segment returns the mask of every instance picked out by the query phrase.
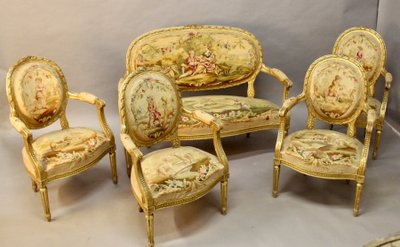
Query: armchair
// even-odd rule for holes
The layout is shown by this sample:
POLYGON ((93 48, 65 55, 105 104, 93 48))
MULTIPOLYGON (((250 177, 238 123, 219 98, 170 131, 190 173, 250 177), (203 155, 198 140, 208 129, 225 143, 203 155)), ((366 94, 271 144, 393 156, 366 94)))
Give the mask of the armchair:
POLYGON ((284 165, 303 174, 320 178, 352 180, 356 181, 356 193, 353 211, 354 216, 358 216, 362 189, 365 179, 365 175, 372 128, 376 118, 375 111, 369 107, 366 102, 367 84, 364 71, 358 63, 348 58, 334 55, 327 55, 318 59, 311 65, 306 74, 303 92, 296 97, 292 97, 285 101, 279 113, 281 122, 276 144, 273 171, 273 197, 277 197, 280 171, 280 166, 284 165), (308 109, 307 129, 298 131, 287 135, 286 128, 288 119, 287 115, 292 108, 301 101, 305 101, 308 109), (363 112, 367 112, 367 122, 365 138, 363 143, 355 138, 355 124, 357 117, 363 112), (347 125, 347 134, 331 130, 315 129, 316 119, 331 124, 347 125))
MULTIPOLYGON (((386 51, 385 44, 381 36, 374 30, 362 27, 353 27, 343 32, 337 39, 333 49, 333 54, 340 55, 345 55, 353 58, 360 62, 364 68, 368 84, 368 96, 367 101, 370 107, 375 110, 377 117, 374 126, 376 130, 374 147, 372 156, 373 160, 377 158, 378 149, 380 142, 389 95, 392 79, 392 74, 385 70, 386 51), (375 84, 380 76, 384 77, 385 82, 382 101, 375 98, 375 84)), ((367 124, 367 114, 363 112, 356 122, 356 126, 360 128, 365 128, 367 124)))
POLYGON ((28 56, 18 61, 16 65, 10 68, 7 75, 7 94, 10 106, 10 121, 13 127, 23 136, 24 144, 22 154, 25 167, 32 180, 32 188, 34 192, 40 191, 45 216, 47 220, 51 221, 51 216, 47 188, 47 184, 54 180, 71 176, 83 172, 94 165, 107 154, 109 154, 111 166, 113 183, 117 184, 117 176, 115 154, 115 144, 114 137, 105 119, 104 112, 105 102, 88 93, 69 93, 63 73, 57 64, 47 59, 38 57, 28 56), (96 106, 100 124, 102 128, 102 132, 87 128, 70 128, 66 115, 66 108, 68 99, 74 99, 91 104, 96 106), (60 119, 61 130, 49 132, 34 139, 31 130, 44 128, 60 119))
POLYGON ((140 211, 144 211, 147 223, 148 245, 154 246, 153 224, 155 211, 162 208, 188 203, 198 199, 208 193, 217 183, 221 184, 222 215, 227 213, 228 162, 221 144, 220 133, 222 126, 220 122, 211 115, 197 110, 192 112, 181 109, 182 102, 176 87, 174 80, 159 72, 147 72, 139 73, 130 73, 119 82, 119 110, 121 122, 121 139, 126 151, 127 170, 130 177, 133 193, 138 203, 140 211), (177 131, 179 120, 182 114, 189 115, 210 126, 213 130, 213 140, 216 156, 196 148, 187 146, 180 146, 177 131), (165 148, 144 155, 139 148, 143 146, 149 146, 166 140, 172 143, 172 148, 165 148))

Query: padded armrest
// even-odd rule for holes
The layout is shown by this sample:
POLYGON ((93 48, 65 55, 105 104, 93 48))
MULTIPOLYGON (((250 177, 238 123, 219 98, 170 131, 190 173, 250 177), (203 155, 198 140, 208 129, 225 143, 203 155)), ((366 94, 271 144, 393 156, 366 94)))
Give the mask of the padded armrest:
POLYGON ((14 116, 10 116, 9 118, 12 125, 20 134, 22 134, 25 139, 28 139, 32 137, 32 133, 20 119, 14 116))
POLYGON ((295 105, 299 103, 304 100, 305 95, 306 94, 302 93, 301 94, 295 97, 292 97, 284 101, 284 102, 280 110, 279 111, 279 116, 284 118, 291 109, 295 105))
POLYGON ((382 71, 382 75, 384 76, 385 80, 385 87, 386 89, 390 89, 392 80, 393 80, 393 77, 391 73, 386 71, 384 68, 382 71))
POLYGON ((272 76, 282 83, 286 88, 291 88, 293 84, 293 83, 284 72, 276 68, 271 68, 263 64, 262 67, 261 71, 272 76))
POLYGON ((200 121, 210 126, 219 131, 220 130, 223 128, 223 124, 217 119, 208 113, 205 112, 200 110, 196 110, 192 112, 192 115, 195 119, 200 121))
POLYGON ((129 135, 125 133, 121 133, 120 135, 121 141, 123 145, 130 155, 132 155, 135 159, 140 160, 143 156, 143 154, 137 146, 136 148, 136 146, 129 135))
POLYGON ((105 106, 105 102, 94 95, 86 92, 72 93, 74 92, 68 92, 68 97, 72 99, 76 99, 90 104, 100 106, 98 107, 103 107, 105 106))

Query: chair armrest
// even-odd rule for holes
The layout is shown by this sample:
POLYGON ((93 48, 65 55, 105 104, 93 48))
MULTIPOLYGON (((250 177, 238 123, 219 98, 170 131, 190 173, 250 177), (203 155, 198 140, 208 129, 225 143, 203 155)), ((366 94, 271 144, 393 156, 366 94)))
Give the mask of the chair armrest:
POLYGON ((121 141, 124 147, 128 152, 136 161, 140 161, 142 159, 143 155, 143 154, 140 150, 134 143, 129 135, 125 133, 120 133, 121 141))
POLYGON ((200 110, 196 110, 192 112, 191 112, 184 108, 182 108, 184 114, 189 116, 210 126, 213 128, 213 142, 215 151, 217 155, 219 161, 223 164, 225 169, 224 170, 226 178, 230 177, 229 176, 229 166, 227 158, 221 142, 220 131, 223 127, 223 125, 220 120, 205 112, 200 110))
POLYGON ((359 175, 363 177, 364 176, 367 163, 368 156, 371 138, 372 131, 374 126, 374 124, 377 118, 376 113, 374 109, 368 109, 367 116, 367 123, 364 141, 363 145, 364 145, 361 156, 360 166, 357 172, 358 174, 359 175))
POLYGON ((48 177, 47 176, 41 164, 36 157, 35 153, 33 150, 32 141, 33 143, 32 133, 30 129, 28 129, 26 125, 18 118, 12 115, 11 114, 9 118, 13 127, 21 134, 22 134, 24 141, 24 146, 29 158, 34 165, 34 169, 37 176, 42 180, 46 179, 48 177))
POLYGON ((374 109, 369 109, 367 113, 367 121, 366 132, 370 132, 371 133, 374 126, 374 124, 377 118, 376 113, 374 109))
POLYGON ((122 131, 120 134, 121 141, 124 147, 127 151, 133 158, 133 168, 135 172, 135 178, 141 186, 139 186, 140 192, 141 190, 142 195, 146 201, 147 205, 152 206, 154 202, 154 200, 152 196, 149 188, 144 178, 141 166, 141 161, 143 157, 143 154, 139 149, 134 143, 130 136, 128 134, 124 133, 125 128, 123 125, 122 131))
POLYGON ((383 69, 381 73, 382 77, 383 76, 385 80, 385 89, 390 89, 393 78, 392 74, 384 69, 383 69))
POLYGON ((279 111, 279 115, 281 118, 286 116, 289 111, 297 104, 304 100, 305 99, 305 95, 304 92, 299 95, 295 97, 292 97, 284 101, 283 105, 282 106, 279 111))
POLYGON ((14 116, 10 115, 10 117, 9 118, 12 125, 23 137, 25 139, 32 141, 32 133, 22 121, 18 118, 14 116))
POLYGON ((94 105, 100 105, 98 106, 103 107, 105 106, 105 102, 94 95, 86 92, 82 92, 76 93, 72 92, 68 92, 68 97, 72 99, 74 99, 88 103, 94 105))
POLYGON ((114 136, 106 121, 104 113, 105 102, 94 95, 86 92, 82 92, 78 93, 68 92, 68 96, 70 99, 74 99, 94 105, 96 105, 99 121, 105 135, 109 138, 112 143, 115 143, 114 136))

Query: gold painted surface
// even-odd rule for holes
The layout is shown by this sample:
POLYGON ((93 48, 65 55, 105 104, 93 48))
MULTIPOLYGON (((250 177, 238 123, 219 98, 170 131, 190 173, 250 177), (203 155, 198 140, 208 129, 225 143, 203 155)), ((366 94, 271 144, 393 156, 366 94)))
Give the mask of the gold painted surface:
POLYGON ((298 166, 313 172, 340 174, 355 174, 360 163, 362 149, 362 145, 359 141, 344 134, 329 130, 318 130, 303 130, 297 131, 291 134, 284 139, 281 152, 283 161, 294 163, 298 166))
MULTIPOLYGON (((199 110, 191 111, 181 108, 182 102, 174 80, 161 72, 151 71, 137 72, 126 75, 119 83, 119 111, 121 123, 121 140, 125 149, 127 172, 130 177, 133 194, 139 205, 139 209, 144 211, 147 221, 148 246, 154 246, 154 213, 157 209, 179 205, 191 202, 200 198, 209 192, 217 183, 221 183, 221 213, 226 215, 227 207, 227 194, 229 171, 227 158, 221 144, 220 132, 222 128, 222 124, 212 116, 199 110), (181 114, 192 117, 210 126, 213 130, 213 142, 216 156, 192 147, 181 147, 179 141, 176 136, 178 121, 170 121, 171 126, 169 130, 155 138, 149 138, 144 142, 138 136, 143 135, 137 131, 129 131, 136 122, 130 120, 136 118, 135 114, 140 116, 142 112, 131 110, 131 103, 138 97, 146 99, 156 93, 152 90, 131 90, 134 86, 143 82, 143 78, 147 78, 151 81, 157 80, 166 87, 172 90, 166 99, 167 103, 173 98, 177 106, 172 108, 167 104, 158 104, 157 108, 161 114, 169 109, 180 109, 176 113, 175 118, 180 120, 181 114), (171 141, 173 148, 162 149, 144 155, 140 150, 141 146, 152 145, 161 141, 171 141)), ((163 96, 163 91, 158 94, 163 96)), ((155 90, 164 90, 160 88, 155 90)))
MULTIPOLYGON (((336 54, 346 55, 355 59, 363 65, 369 84, 368 97, 374 97, 375 91, 375 85, 381 75, 385 80, 385 86, 382 100, 377 100, 381 102, 380 107, 378 110, 378 117, 375 124, 376 134, 372 158, 376 159, 382 131, 391 85, 393 79, 391 73, 387 72, 385 68, 386 54, 386 47, 384 41, 378 32, 372 29, 363 27, 353 27, 346 30, 340 35, 336 41, 333 49, 333 53, 336 54)), ((364 128, 367 124, 365 114, 362 114, 356 122, 357 127, 364 128)))
MULTIPOLYGON (((236 86, 248 82, 247 98, 240 101, 247 101, 252 105, 257 105, 259 101, 255 98, 254 82, 258 73, 263 72, 273 77, 283 85, 283 100, 287 98, 292 83, 284 73, 278 69, 268 67, 262 63, 262 48, 254 35, 242 29, 222 26, 209 26, 194 25, 190 26, 166 28, 153 31, 142 35, 132 42, 128 49, 126 56, 126 75, 132 72, 148 70, 160 71, 175 79, 178 88, 182 91, 195 91, 219 89, 236 86)), ((231 117, 224 119, 224 128, 221 132, 222 137, 237 135, 263 130, 279 128, 277 111, 272 111, 264 118, 249 118, 247 122, 239 121, 231 117)), ((179 124, 178 138, 182 140, 188 140, 209 139, 213 138, 212 130, 194 119, 179 124)), ((183 106, 188 109, 192 108, 184 99, 183 106)), ((212 98, 215 96, 209 96, 212 102, 217 102, 219 98, 212 98)), ((213 111, 220 112, 224 111, 223 106, 213 111)), ((199 106, 192 109, 208 111, 199 106)), ((231 111, 230 115, 238 113, 231 111)))
POLYGON ((192 28, 173 28, 163 31, 155 31, 144 35, 137 39, 128 52, 127 59, 127 72, 146 70, 150 69, 160 71, 174 78, 180 89, 203 89, 223 87, 238 84, 245 82, 252 77, 255 72, 260 69, 261 54, 260 45, 254 36, 240 29, 199 26, 192 28))
POLYGON ((114 137, 105 119, 104 112, 105 102, 88 93, 72 93, 68 91, 66 82, 63 73, 57 64, 45 58, 29 56, 20 60, 9 69, 6 82, 7 94, 10 106, 10 121, 13 126, 22 136, 24 141, 23 158, 26 169, 32 180, 32 187, 34 191, 39 187, 45 216, 47 220, 51 221, 51 216, 47 188, 47 183, 53 180, 69 177, 83 172, 94 165, 108 153, 110 157, 113 183, 117 183, 117 176, 115 156, 115 144, 114 137), (70 129, 65 112, 68 98, 82 101, 96 106, 100 125, 103 131, 99 132, 84 128, 76 128, 70 129), (45 127, 60 119, 62 130, 45 134, 34 140, 31 130, 45 127))
MULTIPOLYGON (((265 126, 279 126, 279 118, 278 114, 279 108, 276 104, 266 100, 244 97, 225 95, 215 95, 211 96, 203 96, 187 97, 183 98, 183 103, 186 110, 193 111, 200 109, 220 120, 224 126, 222 135, 233 133, 243 130, 255 128, 265 128, 265 126)), ((212 130, 208 125, 204 124, 197 120, 186 116, 182 116, 179 126, 178 134, 182 138, 193 135, 194 131, 198 136, 204 135, 212 135, 212 130)))
POLYGON ((286 100, 279 111, 280 121, 280 127, 276 143, 273 168, 273 185, 272 196, 277 198, 280 172, 280 166, 284 165, 305 175, 328 179, 340 179, 353 180, 357 183, 353 209, 353 215, 358 216, 362 190, 364 182, 372 128, 376 119, 376 111, 369 108, 367 101, 367 90, 368 82, 365 76, 364 70, 358 62, 347 57, 335 55, 326 55, 313 62, 307 72, 303 92, 299 95, 286 100), (308 111, 307 128, 287 135, 289 120, 288 116, 290 111, 294 106, 302 101, 306 101, 308 111), (355 122, 362 112, 367 114, 367 125, 363 144, 355 138, 355 122), (347 134, 329 130, 315 129, 315 118, 332 124, 347 125, 347 134), (328 102, 327 97, 334 97, 336 101, 345 100, 341 104, 337 104, 342 108, 325 108, 328 102), (334 82, 338 75, 345 79, 346 85, 341 82, 334 82), (335 85, 334 95, 332 91, 332 85, 335 85))
MULTIPOLYGON (((56 175, 63 174, 81 168, 95 159, 108 149, 110 148, 110 141, 106 138, 104 134, 87 128, 70 128, 63 130, 55 131, 45 134, 34 140, 32 144, 33 150, 36 156, 41 163, 43 168, 47 174, 48 179, 56 175)), ((29 158, 25 148, 22 151, 24 163, 29 171, 34 175, 34 166, 29 158)))

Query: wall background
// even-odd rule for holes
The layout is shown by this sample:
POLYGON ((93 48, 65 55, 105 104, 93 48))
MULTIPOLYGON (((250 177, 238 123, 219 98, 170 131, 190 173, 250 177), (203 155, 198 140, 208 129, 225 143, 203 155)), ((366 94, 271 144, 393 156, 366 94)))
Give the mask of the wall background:
MULTIPOLYGON (((399 1, 391 0, 335 0, 310 0, 294 1, 288 0, 272 1, 243 0, 215 1, 172 0, 166 1, 112 0, 85 0, 26 1, 20 0, 8 1, 0 0, 2 8, 0 19, 0 77, 5 85, 5 79, 8 68, 21 58, 27 55, 44 56, 56 62, 64 72, 71 91, 88 91, 106 100, 108 106, 106 112, 110 118, 117 117, 117 84, 125 69, 125 52, 132 40, 144 33, 158 28, 191 24, 225 25, 242 28, 251 32, 259 39, 263 47, 265 64, 282 69, 295 83, 290 95, 295 95, 302 90, 303 78, 308 67, 319 56, 330 53, 336 38, 342 31, 353 26, 368 26, 381 32, 387 44, 388 52, 387 67, 394 75, 394 81, 390 103, 390 116, 398 119, 400 115, 399 106, 399 87, 396 82, 398 73, 400 48, 400 19, 396 18, 396 12, 400 7, 399 1)), ((261 75, 256 83, 256 97, 271 99, 280 105, 281 85, 273 79, 261 75)), ((8 109, 4 85, 0 90, 0 128, 12 128, 8 122, 8 109)), ((225 91, 241 95, 245 93, 245 86, 232 88, 225 91)), ((72 106, 70 111, 76 110, 72 106)))

